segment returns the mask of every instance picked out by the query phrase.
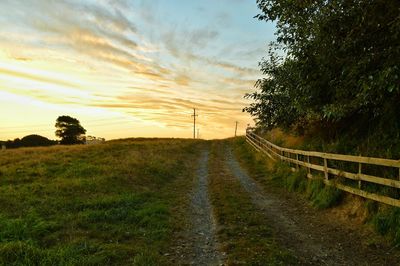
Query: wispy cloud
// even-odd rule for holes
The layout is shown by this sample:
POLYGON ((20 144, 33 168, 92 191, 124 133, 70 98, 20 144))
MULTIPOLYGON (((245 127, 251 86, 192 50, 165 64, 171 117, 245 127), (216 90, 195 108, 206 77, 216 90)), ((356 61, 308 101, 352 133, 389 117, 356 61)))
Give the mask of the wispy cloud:
POLYGON ((34 99, 52 104, 81 106, 136 116, 148 121, 156 121, 167 127, 188 128, 189 111, 195 106, 203 116, 199 123, 215 124, 215 128, 227 126, 235 119, 249 119, 241 110, 247 102, 242 98, 245 91, 251 91, 259 73, 254 58, 263 51, 258 46, 241 41, 246 34, 237 20, 247 2, 235 1, 224 8, 212 1, 193 3, 189 1, 152 1, 106 0, 99 1, 83 0, 62 0, 58 1, 38 0, 17 1, 5 0, 0 3, 0 58, 6 58, 8 62, 0 66, 0 74, 6 82, 0 82, 0 86, 7 86, 6 91, 19 95, 25 94, 34 99), (253 62, 245 60, 249 56, 253 62))
POLYGON ((4 68, 0 66, 0 75, 12 76, 13 77, 30 80, 36 81, 65 86, 67 87, 76 88, 78 84, 75 84, 72 82, 60 79, 53 78, 51 77, 38 75, 36 74, 28 73, 11 69, 4 68))

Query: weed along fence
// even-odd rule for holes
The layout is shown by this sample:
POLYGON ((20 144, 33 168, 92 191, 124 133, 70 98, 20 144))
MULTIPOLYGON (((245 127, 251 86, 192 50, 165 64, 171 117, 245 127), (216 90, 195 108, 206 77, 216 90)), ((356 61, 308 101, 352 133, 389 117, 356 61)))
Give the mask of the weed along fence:
POLYGON ((258 151, 264 153, 273 160, 280 160, 288 162, 294 169, 302 167, 306 169, 308 178, 312 178, 318 174, 322 176, 325 184, 332 186, 344 191, 372 200, 394 206, 400 207, 399 193, 400 183, 400 161, 396 160, 337 154, 291 149, 278 146, 259 136, 250 130, 246 131, 246 141, 258 151))

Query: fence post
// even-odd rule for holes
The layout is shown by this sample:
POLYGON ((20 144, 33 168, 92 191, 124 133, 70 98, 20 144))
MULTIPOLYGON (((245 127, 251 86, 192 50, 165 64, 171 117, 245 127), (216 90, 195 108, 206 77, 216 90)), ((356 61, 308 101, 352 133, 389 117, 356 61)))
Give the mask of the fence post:
POLYGON ((328 176, 328 169, 327 160, 328 159, 324 158, 324 168, 325 178, 327 181, 329 177, 328 176))
MULTIPOLYGON (((311 164, 310 163, 310 157, 311 156, 307 155, 307 160, 308 164, 311 164)), ((309 165, 308 165, 308 174, 311 174, 311 169, 309 165)))
POLYGON ((359 163, 359 167, 358 171, 359 177, 358 186, 360 190, 361 188, 361 175, 360 177, 362 170, 362 165, 363 164, 359 163))
POLYGON ((296 162, 297 160, 296 164, 296 168, 299 169, 299 163, 298 165, 299 157, 299 156, 296 152, 296 162))

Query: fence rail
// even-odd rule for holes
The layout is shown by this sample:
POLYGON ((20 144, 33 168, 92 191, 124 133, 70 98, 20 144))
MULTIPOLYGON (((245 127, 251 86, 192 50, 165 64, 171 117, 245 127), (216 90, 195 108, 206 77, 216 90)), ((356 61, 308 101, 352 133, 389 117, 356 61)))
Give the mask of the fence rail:
POLYGON ((312 171, 323 173, 324 179, 324 184, 333 186, 339 189, 362 197, 394 206, 400 207, 400 200, 394 197, 369 192, 362 189, 362 182, 375 184, 400 189, 400 160, 396 160, 337 154, 291 149, 281 147, 259 136, 250 130, 246 131, 246 141, 256 150, 265 154, 274 161, 279 160, 285 161, 296 166, 296 168, 303 167, 307 169, 309 178, 313 178, 312 171), (368 174, 362 171, 369 165, 385 167, 395 169, 397 179, 391 178, 386 178, 368 174), (354 172, 336 168, 329 165, 337 161, 350 163, 358 165, 358 171, 354 172), (358 188, 346 185, 337 181, 338 180, 332 177, 341 177, 355 181, 358 181, 358 188), (322 162, 320 163, 315 163, 316 159, 322 162))

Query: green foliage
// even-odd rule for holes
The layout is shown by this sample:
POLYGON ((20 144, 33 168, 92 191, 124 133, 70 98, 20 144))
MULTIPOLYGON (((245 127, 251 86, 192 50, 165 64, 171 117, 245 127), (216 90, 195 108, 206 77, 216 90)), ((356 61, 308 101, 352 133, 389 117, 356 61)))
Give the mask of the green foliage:
POLYGON ((75 144, 81 144, 85 142, 85 138, 84 136, 86 132, 86 131, 80 124, 79 120, 76 119, 69 116, 59 116, 56 121, 55 127, 57 128, 56 132, 55 133, 56 136, 61 138, 60 144, 68 144, 66 145, 75 144))
POLYGON ((256 101, 244 110, 257 118, 259 126, 270 128, 274 127, 291 128, 301 132, 308 130, 330 140, 342 135, 348 135, 350 139, 360 139, 360 137, 367 137, 374 132, 378 132, 381 137, 383 132, 389 141, 399 137, 400 125, 400 107, 398 103, 400 98, 400 71, 398 61, 400 54, 400 21, 398 17, 400 2, 396 0, 380 1, 348 1, 336 0, 326 1, 256 0, 261 11, 257 19, 277 22, 277 43, 271 47, 268 58, 259 64, 266 77, 257 82, 258 91, 246 96, 256 101))
POLYGON ((376 212, 376 213, 372 218, 372 223, 375 227, 376 231, 383 235, 388 235, 393 241, 396 245, 400 245, 400 208, 392 207, 388 208, 382 209, 376 212))

